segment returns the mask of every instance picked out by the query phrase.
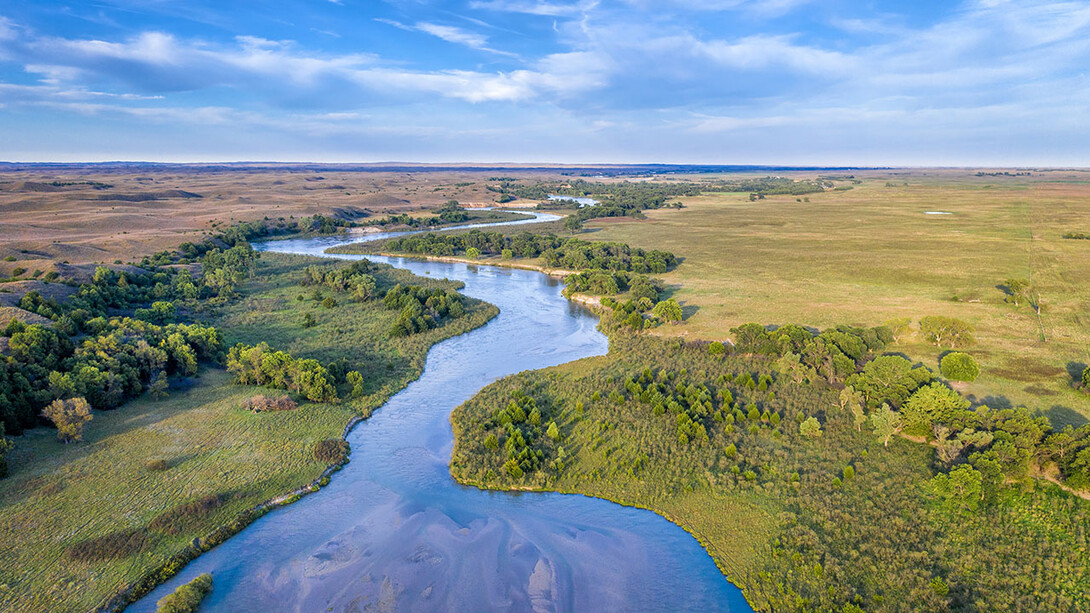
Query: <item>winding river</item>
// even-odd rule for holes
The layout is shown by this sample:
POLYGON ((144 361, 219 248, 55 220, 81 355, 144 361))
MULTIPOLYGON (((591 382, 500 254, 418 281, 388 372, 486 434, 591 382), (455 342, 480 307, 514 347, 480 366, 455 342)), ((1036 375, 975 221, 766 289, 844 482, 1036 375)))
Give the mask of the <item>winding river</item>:
MULTIPOLYGON (((222 545, 192 562, 181 573, 129 609, 151 613, 158 599, 199 574, 211 571, 216 584, 201 611, 319 612, 410 611, 752 611, 737 588, 727 581, 694 538, 659 515, 593 498, 560 494, 488 492, 458 485, 447 472, 453 441, 448 414, 486 385, 506 375, 606 353, 608 340, 596 329, 596 316, 562 297, 560 281, 534 271, 368 256, 420 275, 465 281, 465 294, 496 304, 501 313, 485 326, 433 346, 422 375, 351 432, 352 460, 321 492, 265 516, 222 545)), ((402 233, 384 233, 365 236, 274 241, 258 246, 267 251, 320 255, 331 245, 372 240, 402 233)), ((550 220, 557 216, 535 213, 535 218, 511 224, 550 220)))

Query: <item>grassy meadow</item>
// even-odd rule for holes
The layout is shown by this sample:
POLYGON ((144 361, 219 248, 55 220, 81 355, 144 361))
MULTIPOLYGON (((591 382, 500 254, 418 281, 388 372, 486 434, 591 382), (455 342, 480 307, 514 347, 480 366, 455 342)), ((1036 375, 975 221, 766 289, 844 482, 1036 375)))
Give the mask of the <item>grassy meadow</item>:
POLYGON ((1090 241, 1062 239, 1063 232, 1090 230, 1086 206, 1090 186, 1084 181, 1051 180, 1045 177, 973 177, 967 172, 961 177, 952 173, 870 176, 849 191, 831 191, 805 197, 777 196, 751 201, 746 193, 711 194, 684 199, 686 209, 645 211, 649 220, 606 219, 589 222, 585 239, 622 241, 634 246, 669 250, 685 260, 674 271, 662 276, 685 309, 686 321, 680 326, 659 328, 659 333, 706 339, 728 339, 730 327, 750 321, 766 324, 797 323, 824 328, 846 323, 872 327, 900 317, 912 319, 912 330, 893 348, 937 370, 941 350, 916 337, 920 317, 946 314, 972 323, 977 341, 969 350, 981 363, 981 378, 959 390, 995 407, 1008 403, 1042 410, 1057 423, 1081 424, 1090 413, 1090 397, 1073 389, 1069 370, 1080 370, 1090 356, 1090 241), (1008 278, 1025 278, 1040 291, 1042 310, 1040 325, 1031 307, 1006 304, 1000 286, 1008 278))
MULTIPOLYGON (((241 299, 199 318, 220 327, 229 344, 267 342, 298 357, 312 357, 324 362, 342 358, 365 375, 366 396, 336 404, 301 403, 295 411, 254 414, 241 407, 252 394, 279 392, 233 384, 225 370, 204 367, 200 375, 159 402, 144 396, 113 411, 95 413, 81 444, 59 444, 52 429, 38 428, 15 440, 18 448, 7 457, 13 473, 0 483, 0 611, 87 611, 198 537, 231 520, 244 509, 312 481, 327 467, 312 456, 316 442, 340 436, 345 425, 355 415, 367 415, 421 372, 427 350, 434 343, 483 324, 495 314, 495 307, 471 299, 467 315, 433 330, 402 339, 390 339, 387 333, 398 312, 385 310, 381 302, 354 303, 339 293, 338 306, 327 310, 311 297, 313 289, 298 286, 304 266, 323 262, 307 257, 264 254, 253 279, 241 288, 241 299), (73 560, 67 551, 71 546, 111 535, 131 536, 124 552, 91 561, 73 560), (183 508, 210 496, 220 496, 219 504, 203 511, 184 513, 183 508), (301 324, 305 312, 312 313, 318 325, 304 329, 301 324)), ((414 278, 401 270, 376 271, 380 289, 400 281, 431 285, 450 282, 414 278)))

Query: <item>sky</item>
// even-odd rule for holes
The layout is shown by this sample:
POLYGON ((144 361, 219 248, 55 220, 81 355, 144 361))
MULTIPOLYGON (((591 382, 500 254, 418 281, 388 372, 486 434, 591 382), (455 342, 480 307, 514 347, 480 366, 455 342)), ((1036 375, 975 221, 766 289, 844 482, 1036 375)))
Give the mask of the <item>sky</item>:
POLYGON ((78 2, 0 1, 0 161, 202 161, 656 163, 895 166, 1090 166, 1090 1, 920 0, 222 0, 94 0, 78 2))

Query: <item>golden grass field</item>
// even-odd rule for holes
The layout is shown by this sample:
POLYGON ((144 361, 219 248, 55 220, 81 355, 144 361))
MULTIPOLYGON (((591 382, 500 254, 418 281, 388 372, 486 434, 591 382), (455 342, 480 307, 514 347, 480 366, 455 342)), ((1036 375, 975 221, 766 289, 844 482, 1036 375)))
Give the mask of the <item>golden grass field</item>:
MULTIPOLYGON (((729 328, 748 321, 770 324, 797 323, 824 328, 841 324, 878 325, 895 318, 919 319, 930 314, 963 318, 974 326, 977 341, 969 350, 981 363, 982 375, 975 383, 960 386, 962 391, 994 406, 1010 402, 1046 412, 1058 423, 1082 423, 1090 413, 1090 396, 1073 389, 1070 372, 1090 361, 1090 241, 1062 239, 1064 231, 1090 231, 1090 172, 1036 172, 1030 177, 975 177, 975 171, 857 172, 862 182, 850 190, 809 195, 809 202, 798 202, 794 196, 774 196, 751 202, 746 194, 715 194, 685 199, 685 209, 648 211, 648 221, 606 220, 589 223, 587 238, 669 250, 685 259, 674 271, 663 276, 685 308, 687 319, 681 326, 661 328, 661 333, 712 339, 729 338, 729 328), (998 286, 1011 277, 1027 278, 1041 292, 1043 340, 1032 308, 1007 305, 998 286), (927 211, 952 213, 928 216, 927 211)), ((941 351, 910 334, 895 347, 936 370, 941 351)))
POLYGON ((493 205, 498 195, 483 188, 490 171, 362 172, 282 166, 263 169, 174 165, 133 168, 63 167, 0 172, 0 275, 7 276, 16 266, 48 272, 55 261, 111 263, 117 258, 125 262, 190 241, 195 242, 216 223, 228 225, 235 221, 254 221, 266 218, 310 216, 316 213, 349 217, 424 212, 453 198, 468 206, 493 205), (17 258, 17 262, 1 261, 8 256, 17 258))

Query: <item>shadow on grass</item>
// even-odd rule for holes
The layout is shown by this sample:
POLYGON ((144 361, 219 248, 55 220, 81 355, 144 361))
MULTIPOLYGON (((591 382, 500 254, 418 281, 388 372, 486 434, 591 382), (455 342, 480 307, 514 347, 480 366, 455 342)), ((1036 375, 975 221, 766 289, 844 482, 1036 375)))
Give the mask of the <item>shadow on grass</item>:
POLYGON ((1077 429, 1090 422, 1084 415, 1068 407, 1060 405, 1055 405, 1049 409, 1041 412, 1051 423, 1054 430, 1060 430, 1069 425, 1077 429))

